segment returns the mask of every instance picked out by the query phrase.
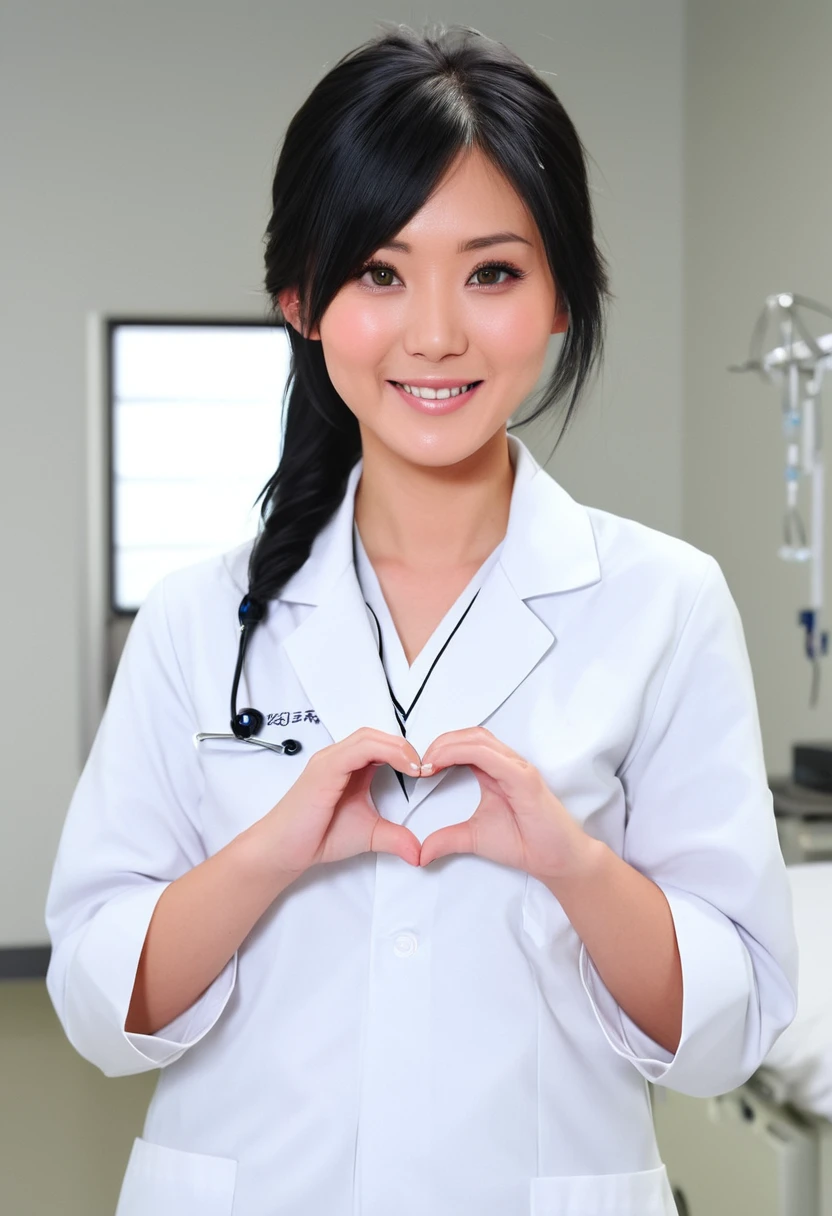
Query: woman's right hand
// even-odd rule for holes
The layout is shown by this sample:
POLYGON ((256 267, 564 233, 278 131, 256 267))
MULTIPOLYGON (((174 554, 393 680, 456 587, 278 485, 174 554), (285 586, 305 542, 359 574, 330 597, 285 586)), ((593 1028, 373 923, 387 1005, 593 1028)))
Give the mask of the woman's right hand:
POLYGON ((407 739, 364 726, 340 741, 318 750, 310 758, 301 774, 280 801, 256 825, 278 871, 295 879, 315 864, 334 862, 367 852, 394 854, 413 865, 419 866, 421 841, 407 828, 380 816, 372 801, 369 788, 378 767, 385 763, 407 776, 419 776, 421 758, 407 739))

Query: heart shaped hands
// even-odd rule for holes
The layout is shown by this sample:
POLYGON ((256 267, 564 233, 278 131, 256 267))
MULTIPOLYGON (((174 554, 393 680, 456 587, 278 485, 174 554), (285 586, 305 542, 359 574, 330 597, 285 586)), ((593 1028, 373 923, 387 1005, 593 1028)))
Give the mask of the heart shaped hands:
POLYGON ((314 864, 341 861, 367 851, 395 854, 411 864, 425 866, 439 857, 455 853, 469 853, 522 870, 544 881, 579 873, 593 843, 550 790, 537 769, 482 726, 445 733, 433 741, 421 759, 408 741, 367 727, 313 754, 289 792, 255 825, 259 850, 282 880, 293 880, 314 864), (410 776, 427 776, 456 765, 468 765, 480 784, 481 799, 471 819, 434 831, 421 843, 411 830, 380 815, 371 798, 370 786, 375 769, 384 763, 410 776))

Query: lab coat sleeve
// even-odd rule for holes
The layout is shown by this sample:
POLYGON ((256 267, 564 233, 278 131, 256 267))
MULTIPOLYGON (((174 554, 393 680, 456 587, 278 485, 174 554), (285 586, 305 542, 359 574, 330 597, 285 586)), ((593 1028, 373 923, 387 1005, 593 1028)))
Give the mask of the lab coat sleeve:
POLYGON ((618 773, 625 792, 627 811, 623 857, 662 889, 671 909, 683 972, 683 1012, 681 1038, 674 1055, 653 1041, 620 1008, 603 983, 585 948, 580 953, 581 976, 595 1013, 610 1044, 649 1081, 694 1096, 714 1096, 742 1084, 755 1071, 796 1013, 797 955, 789 881, 779 845, 765 766, 753 679, 741 618, 719 564, 707 554, 706 569, 672 653, 646 727, 618 773))
POLYGON ((227 1003, 236 981, 237 953, 200 997, 178 1017, 151 1036, 124 1031, 141 950, 154 909, 167 885, 206 858, 198 817, 203 780, 192 737, 198 726, 167 623, 164 579, 149 592, 131 625, 100 726, 73 796, 62 831, 47 898, 46 923, 53 948, 46 979, 48 992, 68 1038, 77 1051, 108 1076, 131 1074, 169 1065, 209 1032, 227 1003))

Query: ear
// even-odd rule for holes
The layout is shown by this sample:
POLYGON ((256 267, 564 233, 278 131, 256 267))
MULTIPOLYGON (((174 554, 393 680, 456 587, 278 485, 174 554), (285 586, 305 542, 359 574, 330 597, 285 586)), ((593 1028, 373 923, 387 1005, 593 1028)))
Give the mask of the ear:
POLYGON ((280 309, 285 319, 303 336, 313 340, 320 340, 320 335, 317 328, 309 333, 304 335, 301 327, 299 293, 296 286, 279 290, 277 298, 280 309))

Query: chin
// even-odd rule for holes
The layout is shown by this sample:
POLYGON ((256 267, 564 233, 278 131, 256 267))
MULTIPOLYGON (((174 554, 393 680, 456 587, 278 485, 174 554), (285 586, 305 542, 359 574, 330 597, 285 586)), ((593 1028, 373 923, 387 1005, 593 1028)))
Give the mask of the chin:
POLYGON ((424 468, 444 468, 462 463, 474 457, 484 448, 499 440, 505 442, 505 423, 501 423, 493 431, 485 431, 476 435, 466 434, 462 427, 455 433, 443 433, 435 426, 419 435, 408 436, 409 442, 403 442, 405 437, 400 433, 388 438, 376 434, 376 441, 400 459, 424 468))

